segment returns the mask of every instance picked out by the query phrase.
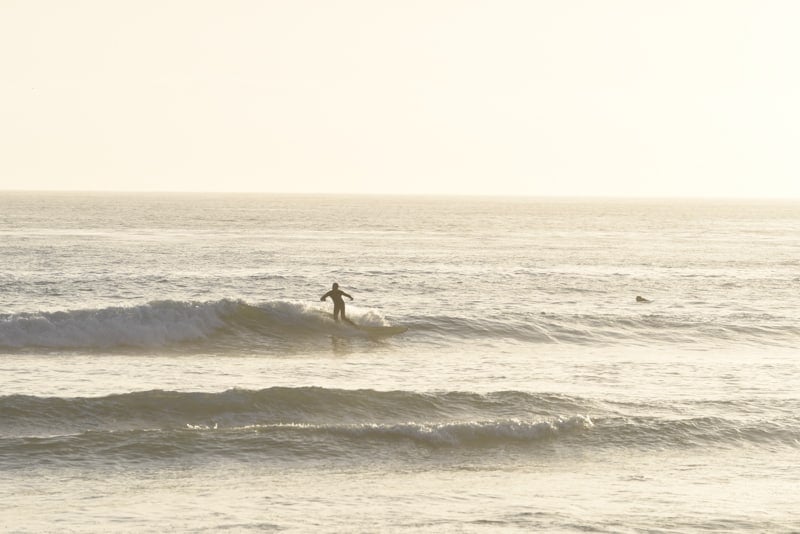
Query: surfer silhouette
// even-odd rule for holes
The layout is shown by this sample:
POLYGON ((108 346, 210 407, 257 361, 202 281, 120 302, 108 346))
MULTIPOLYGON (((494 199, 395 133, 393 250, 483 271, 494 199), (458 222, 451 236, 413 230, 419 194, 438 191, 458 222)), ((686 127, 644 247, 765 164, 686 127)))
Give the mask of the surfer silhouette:
POLYGON ((353 297, 339 289, 338 283, 333 283, 331 290, 326 293, 321 297, 320 301, 325 301, 327 297, 330 297, 334 304, 333 316, 335 321, 339 322, 339 315, 345 321, 351 324, 353 324, 345 315, 345 304, 342 296, 348 297, 352 302, 353 297))
POLYGON ((636 296, 636 302, 643 303, 647 303, 651 302, 650 300, 645 298, 641 296, 636 296))

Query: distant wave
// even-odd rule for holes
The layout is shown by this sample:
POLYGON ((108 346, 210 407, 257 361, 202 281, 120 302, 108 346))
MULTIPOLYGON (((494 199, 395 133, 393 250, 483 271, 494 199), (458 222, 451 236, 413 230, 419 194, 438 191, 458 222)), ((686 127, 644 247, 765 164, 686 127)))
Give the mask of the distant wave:
POLYGON ((509 391, 484 394, 449 392, 427 394, 401 391, 346 390, 311 388, 272 388, 258 391, 232 390, 216 393, 149 391, 92 398, 48 398, 19 395, 0 397, 0 465, 25 466, 25 459, 45 458, 49 461, 80 462, 88 457, 107 456, 116 458, 149 460, 190 455, 278 459, 289 461, 304 459, 357 461, 364 458, 424 455, 445 449, 449 453, 514 449, 523 454, 541 447, 574 449, 655 450, 716 446, 792 447, 800 449, 800 416, 739 420, 699 415, 695 417, 629 416, 584 399, 566 396, 509 391))
MULTIPOLYGON (((273 301, 255 305, 241 301, 224 299, 210 302, 156 301, 138 306, 0 315, 0 350, 48 349, 85 351, 163 348, 178 350, 261 351, 328 339, 332 335, 347 337, 365 337, 364 333, 335 322, 323 308, 296 302, 273 301)), ((537 343, 594 344, 709 343, 793 344, 800 341, 800 326, 782 317, 736 313, 713 318, 685 315, 651 314, 624 316, 609 315, 526 313, 473 319, 457 316, 420 316, 399 318, 409 331, 403 338, 423 343, 441 341, 461 342, 466 339, 506 339, 537 343)), ((371 326, 387 326, 387 318, 374 311, 363 311, 356 308, 349 313, 359 324, 371 326)))

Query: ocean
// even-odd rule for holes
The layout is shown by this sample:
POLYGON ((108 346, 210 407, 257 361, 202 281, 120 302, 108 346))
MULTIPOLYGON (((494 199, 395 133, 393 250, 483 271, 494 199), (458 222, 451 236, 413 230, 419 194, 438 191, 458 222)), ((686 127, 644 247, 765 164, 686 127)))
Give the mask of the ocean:
POLYGON ((800 532, 800 201, 651 200, 6 192, 0 196, 0 529, 4 532, 198 532, 299 531, 332 532, 800 532), (335 281, 355 299, 346 308, 349 319, 368 330, 332 320, 332 303, 319 300, 335 281), (408 328, 393 335, 382 326, 408 328))

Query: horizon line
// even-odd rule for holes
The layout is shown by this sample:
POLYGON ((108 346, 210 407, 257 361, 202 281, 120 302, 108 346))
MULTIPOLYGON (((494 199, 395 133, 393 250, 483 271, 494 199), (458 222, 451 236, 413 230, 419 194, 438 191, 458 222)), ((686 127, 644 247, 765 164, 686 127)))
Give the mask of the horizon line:
POLYGON ((189 191, 185 190, 115 189, 10 189, 0 188, 0 193, 45 193, 66 194, 70 193, 81 194, 144 194, 149 195, 156 194, 179 195, 263 195, 286 196, 352 196, 375 197, 415 197, 500 198, 555 199, 620 200, 749 200, 772 201, 800 201, 800 196, 781 197, 777 196, 748 196, 740 195, 718 196, 694 195, 583 195, 551 194, 489 193, 456 193, 406 192, 402 193, 394 192, 381 193, 373 192, 327 192, 323 191, 313 192, 263 191, 241 190, 222 191, 216 190, 197 190, 189 191))

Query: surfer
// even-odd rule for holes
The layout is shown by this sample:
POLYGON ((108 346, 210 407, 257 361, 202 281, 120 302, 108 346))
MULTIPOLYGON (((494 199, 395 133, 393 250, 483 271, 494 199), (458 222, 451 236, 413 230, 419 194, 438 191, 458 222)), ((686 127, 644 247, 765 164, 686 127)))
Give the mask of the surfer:
POLYGON ((331 297, 334 304, 333 314, 335 321, 339 322, 339 315, 341 315, 342 320, 352 324, 350 320, 345 317, 345 304, 342 297, 346 295, 352 302, 353 297, 339 289, 338 283, 333 283, 331 290, 326 293, 321 297, 320 301, 325 301, 327 297, 331 297))
POLYGON ((650 300, 645 298, 641 296, 636 296, 636 302, 643 303, 647 303, 651 302, 650 300))

